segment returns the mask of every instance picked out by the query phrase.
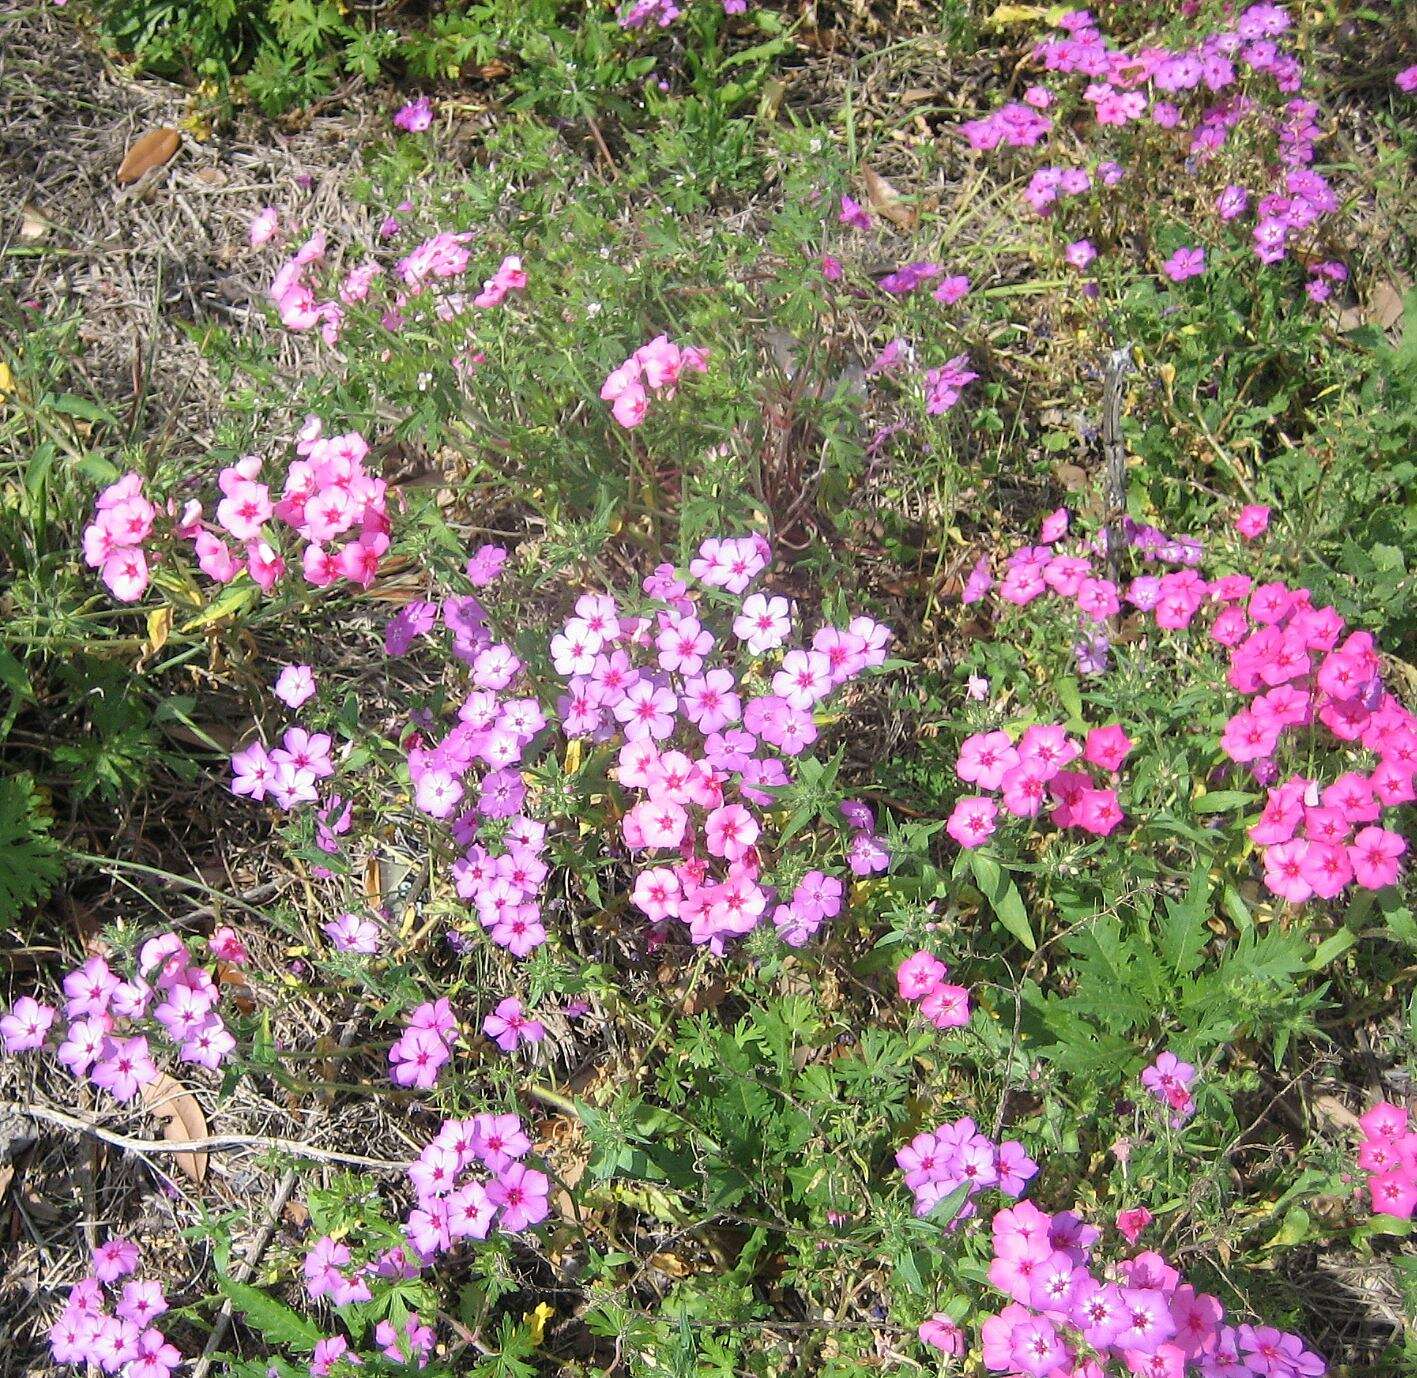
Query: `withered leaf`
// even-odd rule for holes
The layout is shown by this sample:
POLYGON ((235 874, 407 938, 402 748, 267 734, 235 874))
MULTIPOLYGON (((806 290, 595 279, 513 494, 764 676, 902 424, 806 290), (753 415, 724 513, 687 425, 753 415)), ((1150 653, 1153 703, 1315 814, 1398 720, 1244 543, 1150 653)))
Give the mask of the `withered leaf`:
POLYGON ((905 202, 900 193, 890 182, 867 165, 863 169, 864 178, 869 205, 876 213, 907 233, 915 229, 918 219, 918 213, 915 207, 905 202))
POLYGON ((145 173, 168 162, 176 153, 180 145, 180 135, 176 129, 161 127, 149 131, 138 138, 129 148, 117 172, 118 185, 126 186, 138 181, 145 173))
MULTIPOLYGON (((207 1137, 208 1129, 204 1116, 195 1097, 173 1078, 164 1073, 142 1088, 145 1103, 152 1113, 164 1121, 164 1138, 173 1142, 200 1140, 207 1137)), ((208 1165, 208 1155, 204 1152, 183 1151, 174 1155, 178 1168, 198 1186, 204 1181, 208 1165)))
POLYGON ((248 1015, 254 1012, 255 1008, 254 994, 245 973, 237 966, 221 959, 217 964, 216 971, 218 985, 231 994, 236 1008, 242 1015, 248 1015))
POLYGON ((666 1251, 652 1254, 649 1259, 649 1263, 660 1271, 673 1278, 679 1279, 688 1276, 693 1270, 679 1255, 666 1251))

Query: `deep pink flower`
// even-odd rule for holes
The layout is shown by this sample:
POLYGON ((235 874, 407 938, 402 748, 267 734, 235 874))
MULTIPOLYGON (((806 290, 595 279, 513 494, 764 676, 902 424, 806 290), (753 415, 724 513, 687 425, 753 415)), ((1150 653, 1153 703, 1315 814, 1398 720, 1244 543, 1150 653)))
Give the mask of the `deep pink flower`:
POLYGON ((1117 1230, 1133 1245, 1153 1219, 1151 1213, 1144 1205, 1124 1210, 1118 1213, 1116 1219, 1117 1230))
POLYGON ((1235 522, 1236 531, 1247 540, 1254 540, 1268 528, 1272 509, 1266 505, 1252 504, 1242 508, 1235 522))
POLYGON ((507 1232, 514 1233, 541 1222, 550 1213, 547 1201, 549 1182, 546 1176, 519 1163, 511 1163, 487 1188, 488 1199, 501 1209, 498 1228, 507 1232))

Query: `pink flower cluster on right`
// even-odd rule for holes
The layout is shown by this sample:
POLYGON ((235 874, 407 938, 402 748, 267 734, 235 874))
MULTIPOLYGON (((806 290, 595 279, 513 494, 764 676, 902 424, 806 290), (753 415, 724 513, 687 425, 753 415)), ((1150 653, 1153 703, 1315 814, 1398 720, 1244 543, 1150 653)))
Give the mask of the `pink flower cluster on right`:
POLYGON ((1417 1205, 1417 1132, 1410 1127, 1407 1109, 1383 1101, 1372 1107, 1359 1119, 1365 1135, 1357 1153, 1357 1163, 1368 1176, 1368 1187, 1374 1212, 1411 1220, 1417 1205))
POLYGON ((1384 687, 1376 644, 1368 631, 1345 632, 1345 621, 1332 607, 1314 608, 1308 591, 1276 582, 1248 590, 1248 603, 1230 602, 1212 624, 1211 637, 1230 648, 1228 685, 1251 700, 1229 718, 1219 745, 1233 762, 1248 765, 1262 783, 1272 777, 1283 738, 1291 735, 1305 762, 1313 762, 1315 741, 1333 747, 1339 771, 1326 786, 1317 778, 1295 773, 1268 790, 1265 808, 1248 833, 1263 852, 1266 885, 1272 893, 1293 903, 1334 898, 1352 883, 1374 891, 1396 882, 1407 841, 1396 831, 1379 826, 1384 810, 1413 801, 1417 763, 1417 719, 1384 687), (1360 747, 1377 761, 1366 773, 1354 755, 1360 747))
POLYGON ((989 1282, 1012 1300, 982 1323, 982 1363, 991 1372, 1035 1378, 1099 1378, 1122 1371, 1140 1378, 1322 1378, 1327 1365, 1297 1337, 1271 1327, 1227 1324, 1222 1302, 1184 1282, 1181 1273, 1157 1252, 1149 1251, 1115 1261, 1101 1260, 1094 1252, 1102 1233, 1071 1212, 1047 1213, 1025 1200, 994 1215, 992 1222, 993 1256, 989 1266, 989 1282))
MULTIPOLYGON (((973 734, 961 746, 956 768, 959 779, 1000 795, 1004 810, 1015 817, 1035 817, 1051 798, 1050 820, 1061 828, 1073 827, 1096 836, 1109 836, 1125 818, 1114 783, 1099 783, 1085 771, 1063 769, 1078 757, 1103 771, 1113 782, 1133 744, 1119 724, 1090 729, 1082 747, 1058 724, 1034 724, 1024 730, 1016 744, 1005 730, 973 734)), ((957 801, 945 828, 960 846, 970 849, 983 845, 997 829, 998 805, 986 794, 966 796, 957 801)))

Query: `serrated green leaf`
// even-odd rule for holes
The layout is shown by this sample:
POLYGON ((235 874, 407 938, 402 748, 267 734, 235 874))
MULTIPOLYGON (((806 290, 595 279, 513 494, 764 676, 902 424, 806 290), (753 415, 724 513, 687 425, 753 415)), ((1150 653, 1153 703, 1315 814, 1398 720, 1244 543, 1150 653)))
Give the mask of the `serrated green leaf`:
POLYGON ((225 1277, 218 1277, 218 1286, 252 1327, 271 1343, 305 1352, 311 1351, 324 1336, 321 1329, 260 1289, 225 1277))

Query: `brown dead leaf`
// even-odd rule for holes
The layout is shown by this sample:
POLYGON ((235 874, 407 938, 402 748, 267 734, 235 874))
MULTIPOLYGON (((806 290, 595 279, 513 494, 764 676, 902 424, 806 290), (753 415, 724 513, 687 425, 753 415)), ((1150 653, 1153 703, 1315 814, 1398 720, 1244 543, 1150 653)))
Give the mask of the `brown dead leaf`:
POLYGON ((508 76, 512 70, 511 65, 500 59, 494 59, 478 67, 478 76, 487 80, 496 80, 508 76))
POLYGON ((180 146, 181 139, 177 129, 162 127, 148 131, 137 139, 129 148, 116 174, 118 184, 123 187, 134 183, 149 171, 170 161, 180 146))
POLYGON ((45 239, 54 227, 32 204, 22 206, 19 236, 22 242, 32 243, 45 239))
POLYGON ((372 907, 377 909, 382 906, 385 893, 385 885, 384 864, 377 855, 370 855, 365 862, 363 877, 363 887, 365 898, 372 907))
POLYGON ((693 1271, 690 1265, 676 1254, 668 1252, 661 1252, 650 1255, 649 1264, 671 1277, 678 1279, 686 1277, 693 1271))
MULTIPOLYGON (((164 1139, 175 1142, 204 1139, 208 1133, 207 1123, 196 1098, 168 1074, 159 1074, 158 1078, 143 1087, 144 1100, 151 1112, 165 1122, 164 1139)), ((174 1155, 178 1168, 198 1186, 204 1181, 208 1166, 208 1155, 203 1152, 184 1151, 174 1155)))
POLYGON ((684 1013, 692 1016, 704 1011, 710 1011, 717 1008, 727 996, 727 987, 721 980, 711 980, 703 986, 688 993, 683 1002, 684 1013))
POLYGON ((222 168, 207 166, 197 170, 194 175, 196 179, 204 185, 211 187, 220 187, 226 185, 229 179, 227 174, 222 168))
POLYGON ((236 1008, 242 1015, 248 1015, 254 1012, 255 1006, 254 994, 245 973, 238 966, 221 959, 216 965, 217 984, 231 993, 236 1008))
POLYGON ((1352 331, 1371 324, 1385 331, 1392 331, 1400 324, 1404 313, 1404 295, 1413 285, 1406 275, 1398 273, 1394 277, 1379 279, 1365 301, 1346 307, 1338 313, 1338 327, 1344 331, 1352 331))
POLYGON ((1320 1117, 1343 1129, 1361 1134, 1362 1126, 1357 1116, 1332 1095, 1320 1095, 1313 1098, 1313 1107, 1320 1117))
POLYGON ((1401 321, 1404 311, 1404 297, 1402 285, 1386 278, 1378 281, 1366 306, 1367 318, 1383 330, 1390 330, 1401 321))
POLYGON ((905 232, 913 231, 918 221, 918 210, 906 202, 899 191, 887 180, 867 165, 863 169, 864 178, 869 206, 879 215, 905 232))

